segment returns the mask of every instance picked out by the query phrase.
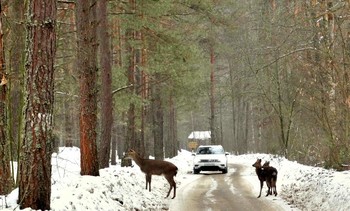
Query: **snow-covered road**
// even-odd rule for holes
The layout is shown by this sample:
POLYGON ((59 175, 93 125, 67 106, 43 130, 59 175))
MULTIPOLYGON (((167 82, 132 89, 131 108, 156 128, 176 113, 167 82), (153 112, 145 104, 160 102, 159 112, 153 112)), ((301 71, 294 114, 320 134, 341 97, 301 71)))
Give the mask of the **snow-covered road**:
MULTIPOLYGON (((219 172, 203 172, 199 175, 192 175, 197 178, 179 189, 177 198, 170 203, 169 211, 184 210, 198 211, 201 210, 237 210, 241 211, 243 210, 252 211, 257 210, 262 211, 281 210, 285 210, 285 208, 276 203, 273 199, 276 196, 269 196, 270 200, 264 197, 258 199, 257 196, 258 192, 254 192, 254 189, 246 177, 251 177, 251 175, 245 173, 247 166, 236 164, 229 164, 229 171, 226 175, 219 172)), ((256 185, 259 186, 258 179, 256 185)))

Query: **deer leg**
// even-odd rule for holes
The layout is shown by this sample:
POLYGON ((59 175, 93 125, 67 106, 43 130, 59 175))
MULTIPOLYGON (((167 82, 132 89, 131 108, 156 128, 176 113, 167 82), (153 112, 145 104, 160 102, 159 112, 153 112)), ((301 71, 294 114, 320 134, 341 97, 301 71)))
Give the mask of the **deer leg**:
POLYGON ((167 198, 169 196, 172 189, 173 187, 174 189, 174 194, 172 198, 173 200, 176 196, 176 184, 174 180, 173 176, 167 176, 165 177, 170 185, 170 188, 168 192, 166 197, 164 198, 167 198))
POLYGON ((272 191, 274 186, 273 183, 273 179, 271 179, 273 178, 269 179, 269 186, 270 184, 269 191, 269 195, 272 195, 272 191))
POLYGON ((258 197, 256 198, 260 198, 263 186, 263 182, 264 181, 260 180, 260 192, 258 197))
POLYGON ((153 175, 149 174, 146 174, 146 191, 148 188, 148 183, 149 185, 149 190, 151 193, 151 176, 153 175))
POLYGON ((270 180, 266 180, 267 188, 268 186, 267 195, 266 196, 273 194, 272 193, 272 188, 270 180))
POLYGON ((145 174, 146 186, 146 191, 148 188, 148 179, 147 174, 145 174))
POLYGON ((276 180, 273 180, 274 194, 276 197, 277 195, 276 182, 276 180))
MULTIPOLYGON (((176 183, 174 181, 174 187, 173 185, 174 189, 174 194, 172 198, 173 200, 176 196, 176 183)), ((277 194, 277 193, 276 192, 276 194, 277 194)))

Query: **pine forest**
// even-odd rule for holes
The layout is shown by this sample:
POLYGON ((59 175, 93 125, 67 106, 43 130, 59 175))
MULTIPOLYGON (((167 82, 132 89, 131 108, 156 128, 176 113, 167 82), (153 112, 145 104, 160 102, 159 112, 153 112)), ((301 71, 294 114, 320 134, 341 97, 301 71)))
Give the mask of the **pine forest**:
POLYGON ((122 158, 127 149, 134 149, 144 157, 151 155, 158 159, 174 157, 180 149, 190 150, 188 135, 193 131, 211 131, 210 144, 222 145, 232 154, 242 154, 256 152, 276 154, 305 164, 342 170, 344 164, 350 164, 350 0, 145 0, 29 0, 25 1, 3 0, 0 4, 0 195, 5 194, 19 186, 20 208, 50 210, 51 154, 61 147, 79 147, 81 152, 81 175, 99 176, 99 169, 115 164, 117 158, 122 158), (18 162, 18 169, 15 175, 12 161, 18 162))

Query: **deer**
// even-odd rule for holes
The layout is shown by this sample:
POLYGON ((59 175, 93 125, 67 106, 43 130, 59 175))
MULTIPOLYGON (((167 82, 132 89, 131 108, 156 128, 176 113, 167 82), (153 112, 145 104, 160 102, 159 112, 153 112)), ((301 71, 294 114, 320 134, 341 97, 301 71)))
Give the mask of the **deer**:
POLYGON ((145 159, 140 156, 135 150, 131 149, 126 153, 126 158, 129 158, 135 161, 136 164, 140 167, 141 171, 145 174, 146 178, 146 191, 148 188, 148 183, 149 185, 149 192, 151 192, 151 183, 152 175, 163 175, 170 185, 170 188, 165 198, 167 198, 170 194, 171 190, 174 189, 172 198, 173 200, 176 196, 176 184, 174 180, 174 176, 176 176, 178 169, 173 163, 166 161, 161 160, 145 159))
POLYGON ((265 161, 265 162, 262 167, 264 168, 265 167, 269 167, 270 166, 270 162, 269 161, 265 161))
POLYGON ((261 164, 262 160, 261 159, 257 159, 257 161, 251 166, 255 167, 255 170, 260 182, 260 192, 258 198, 260 198, 262 189, 263 187, 263 183, 265 180, 268 187, 267 195, 265 196, 272 195, 272 191, 273 191, 275 196, 277 196, 277 191, 276 187, 277 177, 278 172, 277 169, 269 165, 269 161, 265 162, 263 166, 261 164))
MULTIPOLYGON (((270 180, 266 180, 266 184, 268 188, 267 194, 268 194, 272 195, 271 190, 271 181, 270 180)), ((265 161, 265 162, 262 166, 263 169, 267 167, 270 167, 270 162, 269 161, 265 161)))

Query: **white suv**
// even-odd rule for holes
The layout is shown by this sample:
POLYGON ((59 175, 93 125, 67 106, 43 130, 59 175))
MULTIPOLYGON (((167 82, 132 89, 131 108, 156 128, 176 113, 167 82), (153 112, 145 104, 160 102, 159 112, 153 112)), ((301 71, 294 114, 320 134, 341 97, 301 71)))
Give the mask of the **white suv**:
POLYGON ((201 171, 222 171, 222 173, 227 173, 228 169, 227 161, 228 159, 227 157, 228 153, 224 151, 224 148, 220 145, 202 145, 197 148, 196 152, 192 154, 194 156, 194 160, 193 173, 197 174, 201 171))

